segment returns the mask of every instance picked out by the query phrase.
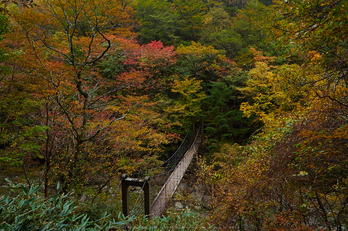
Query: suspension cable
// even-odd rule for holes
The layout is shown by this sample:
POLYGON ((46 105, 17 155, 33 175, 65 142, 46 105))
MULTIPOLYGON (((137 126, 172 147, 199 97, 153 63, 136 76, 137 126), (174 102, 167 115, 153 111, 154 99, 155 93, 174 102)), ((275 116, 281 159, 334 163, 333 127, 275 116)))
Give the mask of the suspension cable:
MULTIPOLYGON (((140 193, 136 201, 132 210, 130 214, 130 216, 132 216, 134 211, 135 211, 136 207, 140 206, 138 205, 139 203, 139 198, 143 195, 141 194, 140 193)), ((142 186, 141 189, 143 191, 145 190, 143 190, 146 183, 146 181, 144 181, 142 186)))
POLYGON ((119 183, 114 191, 114 192, 110 200, 109 201, 109 202, 106 208, 105 207, 104 216, 106 213, 108 208, 111 203, 111 201, 112 201, 114 197, 122 182, 122 178, 119 182, 119 183))

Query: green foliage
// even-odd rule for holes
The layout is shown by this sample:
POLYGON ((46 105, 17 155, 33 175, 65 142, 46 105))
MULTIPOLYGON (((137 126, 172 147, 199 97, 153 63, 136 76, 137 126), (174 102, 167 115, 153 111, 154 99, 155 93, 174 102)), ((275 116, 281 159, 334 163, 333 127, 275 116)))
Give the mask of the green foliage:
POLYGON ((318 82, 312 80, 311 84, 315 85, 316 94, 323 98, 327 97, 339 102, 343 105, 348 106, 346 99, 341 94, 348 94, 336 89, 347 86, 346 76, 348 47, 347 43, 348 39, 347 35, 348 21, 346 9, 347 1, 326 0, 310 1, 307 3, 296 0, 292 0, 286 3, 281 1, 277 1, 277 7, 278 11, 274 15, 274 28, 273 32, 281 45, 285 46, 291 42, 292 47, 291 53, 296 53, 302 56, 302 58, 307 64, 323 68, 320 72, 327 72, 322 77, 322 81, 318 82))
MULTIPOLYGON (((9 180, 10 186, 14 189, 20 189, 21 193, 17 197, 13 198, 9 196, 2 196, 0 199, 0 217, 2 221, 0 224, 0 230, 108 230, 112 228, 120 228, 131 222, 133 218, 126 219, 121 215, 118 216, 119 222, 112 219, 106 214, 100 219, 95 221, 91 220, 84 214, 76 213, 77 203, 69 198, 69 194, 61 195, 55 194, 52 198, 44 199, 37 194, 41 187, 31 186, 29 189, 22 185, 13 185, 9 180)), ((59 185, 57 187, 58 190, 59 185)))
POLYGON ((15 72, 8 76, 8 85, 0 85, 4 93, 11 93, 2 97, 9 101, 0 106, 10 110, 19 109, 0 118, 13 134, 4 132, 0 135, 9 139, 2 139, 4 148, 10 154, 4 156, 9 163, 17 153, 17 162, 26 164, 36 155, 44 158, 44 177, 46 195, 50 183, 59 181, 63 186, 64 191, 74 190, 76 194, 81 194, 90 185, 103 184, 120 171, 133 171, 135 166, 123 165, 122 157, 133 163, 132 158, 141 158, 146 154, 160 152, 160 143, 167 143, 166 134, 156 129, 161 117, 154 109, 157 102, 147 99, 150 95, 154 97, 165 83, 157 81, 166 67, 162 63, 172 63, 173 47, 163 47, 162 43, 156 42, 141 47, 131 40, 119 37, 132 35, 128 26, 131 9, 125 2, 115 1, 101 2, 91 1, 44 1, 30 8, 20 9, 13 7, 11 14, 13 28, 1 45, 11 51, 12 48, 22 51, 18 56, 19 61, 11 60, 15 72), (30 129, 43 126, 52 129, 34 133, 30 129))
MULTIPOLYGON (((0 2, 0 42, 3 38, 3 35, 7 33, 9 29, 9 21, 8 17, 5 12, 6 12, 6 8, 0 2)), ((4 62, 7 58, 7 56, 4 50, 0 48, 0 62, 4 62)), ((8 67, 4 66, 5 65, 0 65, 0 73, 1 75, 6 72, 8 71, 8 67)))
POLYGON ((0 163, 4 164, 15 165, 17 166, 30 159, 38 156, 41 149, 41 145, 46 136, 45 131, 51 128, 43 125, 34 125, 34 121, 27 115, 36 111, 33 107, 37 106, 37 102, 34 101, 30 95, 24 92, 18 93, 16 88, 19 84, 13 83, 13 79, 3 78, 4 88, 2 92, 4 97, 0 109, 1 113, 0 118, 0 163), (5 91, 12 88, 12 91, 6 94, 5 91))
MULTIPOLYGON (((344 0, 340 1, 332 0, 327 1, 321 0, 315 1, 303 2, 296 0, 292 0, 286 3, 277 0, 278 14, 274 16, 277 20, 275 23, 275 33, 279 39, 285 39, 287 43, 291 41, 295 46, 296 51, 304 54, 310 51, 315 51, 319 53, 323 56, 322 63, 328 67, 341 69, 346 64, 340 64, 336 62, 346 58, 348 46, 347 45, 347 26, 348 24, 346 11, 345 7, 348 1, 344 0)), ((310 59, 314 56, 309 55, 305 58, 310 59)))
POLYGON ((125 67, 123 64, 123 62, 126 58, 125 52, 121 50, 116 50, 112 55, 106 58, 101 62, 97 65, 103 77, 114 80, 118 77, 117 76, 125 72, 125 67))
POLYGON ((196 80, 195 78, 189 79, 188 77, 184 77, 181 81, 175 79, 172 91, 178 95, 174 100, 171 106, 169 106, 164 110, 171 115, 170 116, 174 121, 178 122, 182 125, 186 123, 190 123, 191 118, 198 115, 201 111, 201 103, 206 97, 205 93, 201 91, 202 87, 200 85, 202 81, 196 80))
POLYGON ((197 230, 195 231, 202 230, 217 230, 213 225, 208 225, 204 219, 200 215, 195 213, 188 210, 186 210, 180 213, 173 213, 171 212, 166 215, 162 217, 155 217, 152 221, 147 218, 139 218, 137 222, 141 223, 133 225, 133 230, 151 230, 155 231, 166 230, 197 230))
MULTIPOLYGON (((223 51, 217 50, 211 46, 205 46, 199 43, 192 42, 191 46, 186 46, 180 45, 177 49, 178 58, 177 71, 180 75, 189 75, 201 81, 202 87, 208 97, 202 101, 202 112, 199 116, 204 119, 207 126, 206 130, 209 137, 222 141, 232 141, 241 143, 245 142, 247 137, 256 129, 257 125, 252 123, 252 119, 244 118, 242 112, 239 110, 240 104, 246 100, 237 88, 245 85, 246 79, 246 75, 241 70, 237 69, 232 61, 226 58, 223 51)), ((211 146, 213 149, 217 146, 211 146)))
MULTIPOLYGON (((132 230, 164 230, 168 229, 191 230, 204 230, 207 228, 214 230, 213 226, 206 227, 206 223, 204 219, 197 214, 187 211, 180 213, 170 213, 162 217, 156 217, 151 220, 143 216, 136 218, 132 217, 126 218, 119 212, 116 220, 106 213, 100 214, 96 217, 92 219, 82 210, 78 206, 76 201, 70 199, 70 193, 61 195, 56 194, 49 198, 45 199, 39 196, 39 191, 41 187, 32 186, 28 188, 20 184, 16 185, 7 180, 10 184, 12 190, 20 191, 19 195, 14 198, 7 196, 0 197, 0 217, 1 221, 0 226, 0 230, 80 230, 120 230, 128 225, 132 226, 132 230)), ((57 189, 60 189, 58 184, 57 189)))
POLYGON ((210 9, 210 10, 205 16, 202 27, 201 37, 199 41, 203 44, 207 45, 212 46, 216 49, 226 51, 226 55, 229 57, 235 57, 242 47, 243 45, 243 41, 241 38, 240 34, 235 31, 233 27, 233 21, 229 14, 221 7, 215 7, 210 9))
POLYGON ((189 45, 193 41, 198 41, 201 35, 201 28, 203 24, 204 14, 207 12, 208 8, 215 5, 213 1, 206 2, 197 0, 180 0, 168 1, 152 0, 148 1, 144 0, 136 0, 136 16, 140 23, 140 27, 135 29, 139 31, 139 39, 141 43, 148 43, 155 40, 160 41, 167 45, 173 45, 177 46, 181 44, 189 45))
POLYGON ((213 8, 205 15, 204 23, 202 27, 202 36, 199 41, 203 44, 215 47, 215 49, 224 50, 229 58, 233 58, 236 63, 241 67, 248 69, 253 68, 252 61, 255 55, 249 51, 251 47, 252 47, 259 51, 263 51, 266 56, 275 56, 278 58, 274 62, 278 64, 284 63, 287 57, 293 59, 294 54, 289 53, 291 46, 277 47, 272 34, 272 28, 271 24, 274 10, 273 7, 267 7, 259 1, 254 0, 252 1, 243 1, 244 7, 239 8, 233 16, 232 18, 226 11, 226 7, 221 6, 213 8))
MULTIPOLYGON (((226 144, 213 156, 212 163, 204 174, 207 183, 211 185, 216 205, 212 213, 212 221, 223 229, 251 230, 343 230, 347 225, 347 147, 347 132, 346 128, 347 118, 347 83, 342 77, 344 64, 340 61, 346 57, 346 37, 344 28, 346 15, 342 7, 335 7, 346 1, 311 1, 307 2, 293 1, 279 1, 274 17, 282 20, 277 22, 279 39, 283 39, 284 31, 287 41, 282 43, 284 49, 292 48, 292 54, 298 55, 297 64, 290 63, 279 66, 273 66, 274 62, 270 57, 273 45, 268 47, 258 43, 258 39, 251 34, 247 42, 256 44, 257 50, 262 50, 266 56, 254 49, 242 53, 236 60, 239 65, 251 69, 245 87, 241 88, 243 95, 249 95, 250 99, 242 104, 241 108, 246 116, 257 115, 264 125, 248 144, 243 146, 226 144), (343 24, 334 24, 331 20, 344 18, 343 24), (332 23, 332 28, 327 24, 332 23)), ((250 4, 245 11, 240 11, 239 32, 253 23, 257 26, 258 20, 247 21, 255 16, 250 4)), ((222 116, 218 116, 214 122, 226 121, 222 116)), ((216 132, 215 126, 210 132, 216 132)), ((256 6, 256 11, 263 9, 256 6)))
POLYGON ((229 74, 230 69, 233 67, 233 63, 229 60, 228 60, 224 54, 224 51, 220 51, 215 49, 211 46, 205 46, 199 43, 192 42, 190 46, 181 45, 177 48, 177 52, 178 56, 177 73, 183 76, 189 75, 199 80, 203 80, 202 85, 204 90, 207 91, 208 86, 211 81, 215 81, 224 75, 229 74))
POLYGON ((177 44, 179 37, 177 34, 179 28, 177 23, 178 17, 173 10, 173 8, 170 2, 161 0, 136 0, 136 16, 140 23, 141 24, 139 33, 140 37, 140 43, 145 44, 149 43, 152 41, 162 41, 166 45, 170 45, 177 44))
MULTIPOLYGON (((217 0, 217 2, 221 3, 223 8, 232 16, 234 16, 237 14, 238 10, 241 10, 245 8, 250 1, 251 0, 237 0, 233 1, 229 0, 217 0)), ((269 5, 272 4, 272 1, 270 0, 261 0, 259 1, 265 5, 269 5)))
POLYGON ((6 14, 6 9, 2 4, 1 2, 0 9, 0 41, 2 40, 2 36, 8 31, 9 27, 9 23, 8 16, 6 14))
POLYGON ((233 27, 238 34, 240 34, 244 49, 248 49, 250 45, 253 46, 257 49, 261 49, 260 45, 262 45, 267 35, 265 30, 268 24, 267 20, 270 8, 266 8, 263 4, 256 0, 254 0, 249 2, 245 9, 239 11, 234 21, 233 27))
POLYGON ((266 124, 269 118, 286 112, 299 110, 308 104, 308 100, 313 96, 310 86, 305 83, 313 81, 317 81, 321 78, 313 72, 309 72, 303 73, 298 65, 295 64, 291 65, 283 65, 276 69, 272 69, 266 62, 256 62, 255 67, 249 71, 249 78, 245 87, 241 89, 245 95, 249 95, 252 99, 248 102, 243 102, 241 105, 241 109, 246 116, 255 115, 266 124))
POLYGON ((199 0, 174 0, 173 5, 175 8, 175 12, 178 16, 178 22, 180 30, 180 36, 182 41, 186 41, 186 46, 192 41, 198 41, 201 30, 204 15, 207 10, 206 2, 199 0))
POLYGON ((43 156, 39 154, 41 149, 41 144, 46 137, 45 135, 45 131, 51 129, 46 126, 36 126, 31 127, 25 126, 24 125, 18 135, 9 140, 5 140, 8 142, 11 142, 11 150, 4 150, 1 156, 6 156, 6 160, 5 163, 11 165, 17 165, 22 164, 30 158, 38 157, 43 160, 43 156))
MULTIPOLYGON (((3 63, 0 66, 0 94, 1 98, 0 111, 0 164, 16 165, 17 166, 22 164, 29 157, 35 158, 39 153, 41 143, 45 136, 45 132, 48 128, 47 126, 35 125, 30 115, 35 114, 38 110, 39 104, 29 92, 30 85, 18 79, 16 75, 17 69, 16 65, 11 65, 13 60, 17 59, 17 55, 22 52, 11 50, 5 50, 0 47, 0 61, 3 63)), ((0 41, 3 39, 2 35, 9 32, 9 20, 6 8, 0 8, 0 41)))
MULTIPOLYGON (((205 46, 199 43, 192 42, 190 46, 184 46, 182 45, 177 48, 178 60, 178 73, 182 75, 187 74, 203 82, 201 83, 207 97, 202 103, 202 112, 199 116, 204 119, 207 126, 206 130, 209 138, 216 139, 220 141, 232 141, 241 143, 245 142, 247 137, 256 129, 257 125, 252 123, 252 119, 242 117, 243 113, 239 110, 240 104, 246 100, 238 89, 246 84, 247 79, 245 73, 235 67, 233 62, 226 58, 223 51, 217 50, 211 46, 205 46)), ((213 144, 212 148, 217 148, 213 144)))
MULTIPOLYGON (((79 186, 87 188, 91 185, 106 183, 120 172, 143 170, 158 164, 161 146, 175 139, 179 130, 187 127, 193 117, 200 117, 204 122, 210 165, 203 169, 204 181, 215 200, 210 220, 222 229, 251 230, 344 230, 348 223, 347 104, 348 17, 345 0, 302 1, 298 0, 276 1, 274 6, 266 6, 256 0, 218 1, 180 0, 138 0, 101 2, 87 1, 42 1, 39 7, 25 8, 11 14, 17 21, 9 31, 6 10, 0 8, 0 62, 0 163, 25 166, 34 157, 45 158, 45 185, 48 190, 49 181, 58 180, 79 195, 85 192, 79 186), (135 3, 135 17, 139 20, 138 37, 143 46, 122 37, 133 35, 129 30, 132 9, 128 7, 130 2, 135 3), (260 120, 264 126, 248 140, 249 136, 259 128, 260 120), (177 46, 165 47, 154 40, 177 46)), ((86 209, 77 207, 77 203, 69 199, 69 195, 56 195, 45 200, 37 195, 39 188, 32 186, 28 189, 18 185, 23 193, 16 198, 0 197, 0 230, 65 230, 122 228, 131 221, 134 229, 145 230, 183 229, 196 230, 204 229, 204 221, 192 213, 174 214, 152 220, 119 217, 118 223, 103 213, 107 193, 86 209)))
POLYGON ((246 76, 242 71, 232 76, 227 76, 222 78, 216 82, 212 82, 206 100, 204 100, 202 117, 205 119, 207 126, 205 129, 209 138, 210 137, 222 141, 227 141, 231 142, 244 143, 249 136, 255 129, 252 124, 253 119, 243 117, 243 113, 239 109, 240 104, 246 100, 242 95, 242 93, 237 89, 246 85, 246 76))

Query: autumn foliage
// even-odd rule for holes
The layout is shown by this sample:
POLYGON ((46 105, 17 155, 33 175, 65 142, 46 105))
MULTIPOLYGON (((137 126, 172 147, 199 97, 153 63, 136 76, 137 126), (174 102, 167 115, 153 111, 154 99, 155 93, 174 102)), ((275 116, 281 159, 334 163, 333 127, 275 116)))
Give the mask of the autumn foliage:
MULTIPOLYGON (((295 1, 288 3, 278 3, 287 14, 281 15, 282 21, 276 21, 277 29, 289 29, 286 39, 292 39, 296 45, 292 46, 292 50, 302 54, 303 63, 277 66, 272 65, 272 59, 255 60, 255 66, 248 73, 250 77, 245 86, 240 90, 252 98, 241 104, 241 109, 247 117, 255 116, 264 124, 262 129, 254 135, 250 144, 243 146, 226 144, 215 154, 211 166, 205 169, 205 178, 215 198, 211 221, 223 229, 250 230, 343 230, 347 225, 347 208, 348 196, 346 192, 347 186, 347 130, 346 83, 342 76, 346 69, 337 64, 344 58, 336 53, 336 58, 332 57, 334 50, 323 53, 323 47, 331 47, 331 41, 324 41, 322 35, 323 31, 315 27, 325 26, 327 21, 318 21, 318 15, 329 14, 326 7, 333 7, 335 12, 341 11, 340 2, 322 2, 317 9, 315 3, 303 5, 295 1), (280 27, 279 22, 289 22, 289 27, 280 27), (303 31, 298 31, 296 26, 300 26, 303 31)), ((333 39, 341 49, 345 49, 345 45, 339 46, 340 41, 346 41, 345 37, 335 34, 333 39)))
POLYGON ((59 193, 73 190, 78 199, 84 194, 93 201, 108 186, 113 186, 119 175, 151 168, 163 162, 176 147, 193 122, 203 121, 204 136, 200 152, 203 160, 196 173, 212 200, 208 213, 210 223, 223 230, 345 230, 348 225, 348 166, 347 157, 348 132, 347 63, 348 57, 347 0, 287 1, 222 1, 96 0, 38 0, 34 1, 1 1, 0 12, 0 166, 6 169, 15 168, 21 172, 19 181, 25 181, 30 187, 35 181, 43 184, 46 198, 55 193, 55 184, 59 182, 61 186, 59 193), (33 168, 37 175, 31 175, 33 168))

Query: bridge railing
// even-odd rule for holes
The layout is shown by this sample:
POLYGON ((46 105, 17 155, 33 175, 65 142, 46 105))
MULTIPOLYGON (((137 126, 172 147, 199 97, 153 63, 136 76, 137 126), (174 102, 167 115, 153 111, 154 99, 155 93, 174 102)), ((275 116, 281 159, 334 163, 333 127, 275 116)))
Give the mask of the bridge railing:
POLYGON ((157 216, 161 216, 164 212, 170 200, 178 186, 194 156, 200 144, 201 140, 199 129, 192 144, 188 150, 186 151, 184 156, 174 169, 164 185, 159 192, 153 202, 151 208, 151 218, 157 216))
MULTIPOLYGON (((143 182, 144 177, 150 177, 150 183, 149 192, 139 193, 131 212, 124 212, 125 215, 137 216, 143 214, 144 210, 143 204, 147 204, 153 202, 150 209, 152 213, 147 213, 145 207, 145 214, 150 214, 151 217, 160 216, 164 213, 166 207, 170 199, 174 193, 180 182, 201 142, 201 132, 202 126, 196 126, 193 122, 191 129, 188 130, 181 144, 174 154, 169 157, 164 163, 154 168, 144 171, 130 174, 122 181, 126 180, 130 186, 134 183, 134 179, 143 182), (149 198, 145 199, 144 194, 149 194, 149 198)), ((124 198, 122 199, 123 203, 128 203, 123 205, 123 211, 129 211, 129 199, 126 198, 125 194, 130 195, 126 189, 122 193, 124 198)), ((121 186, 125 188, 127 187, 121 186)))

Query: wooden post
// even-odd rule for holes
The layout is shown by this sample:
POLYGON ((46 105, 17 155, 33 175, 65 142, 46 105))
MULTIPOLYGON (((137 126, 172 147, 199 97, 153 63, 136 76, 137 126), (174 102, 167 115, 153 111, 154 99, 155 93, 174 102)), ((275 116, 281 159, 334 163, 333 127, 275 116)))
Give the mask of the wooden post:
POLYGON ((150 189, 150 184, 149 182, 150 178, 146 176, 144 180, 143 180, 135 178, 130 178, 125 175, 127 174, 123 174, 122 177, 122 201, 123 213, 125 217, 129 215, 129 198, 128 187, 131 186, 135 186, 140 187, 143 189, 144 193, 144 211, 146 216, 150 216, 151 212, 151 208, 150 189))
POLYGON ((126 218, 129 214, 129 200, 128 187, 129 185, 127 181, 126 182, 126 177, 128 177, 124 174, 123 173, 121 181, 122 183, 122 201, 123 213, 126 218))
POLYGON ((145 215, 149 217, 150 219, 151 210, 151 206, 150 189, 150 185, 149 181, 150 179, 149 177, 145 177, 145 184, 143 189, 144 193, 144 201, 145 211, 145 215))

